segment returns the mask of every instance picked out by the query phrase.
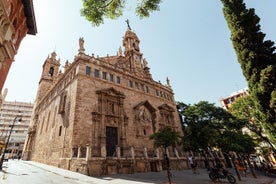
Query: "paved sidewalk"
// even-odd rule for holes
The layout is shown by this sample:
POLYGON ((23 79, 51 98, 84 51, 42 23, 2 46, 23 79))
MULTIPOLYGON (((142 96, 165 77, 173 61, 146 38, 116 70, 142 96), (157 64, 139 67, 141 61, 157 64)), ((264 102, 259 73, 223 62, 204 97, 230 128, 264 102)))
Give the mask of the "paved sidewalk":
MULTIPOLYGON (((188 170, 180 171, 172 171, 172 176, 171 180, 173 184, 210 184, 214 183, 209 179, 208 173, 205 169, 201 169, 199 174, 192 174, 192 171, 188 170)), ((164 171, 160 172, 142 173, 140 173, 130 174, 132 175, 126 174, 113 175, 106 177, 101 177, 104 178, 110 178, 110 180, 119 179, 117 178, 134 181, 139 181, 143 183, 150 183, 161 184, 168 183, 167 173, 164 171)), ((251 177, 253 176, 249 173, 247 177, 242 177, 240 182, 237 179, 237 184, 276 184, 276 178, 272 178, 257 174, 257 178, 251 177)), ((222 184, 227 183, 229 182, 226 179, 216 183, 222 184)), ((236 179, 238 178, 235 175, 236 179)))
MULTIPOLYGON (((12 175, 7 175, 4 173, 8 173, 15 169, 17 164, 36 167, 63 177, 68 179, 69 178, 81 184, 163 184, 168 183, 168 180, 166 171, 158 172, 127 174, 110 175, 99 177, 91 177, 74 172, 43 164, 35 162, 29 161, 15 161, 10 160, 9 167, 5 167, 5 162, 2 173, 0 171, 0 177, 13 177, 12 175)), ((200 174, 192 174, 191 170, 176 171, 172 171, 172 184, 214 184, 208 177, 208 172, 204 169, 199 170, 200 174)), ((237 181, 237 184, 276 184, 276 178, 268 177, 264 176, 257 172, 257 178, 253 178, 250 172, 246 177, 242 177, 242 181, 237 181)), ((224 184, 228 183, 227 180, 221 180, 218 184, 224 184)), ((231 169, 230 172, 234 173, 231 169)))

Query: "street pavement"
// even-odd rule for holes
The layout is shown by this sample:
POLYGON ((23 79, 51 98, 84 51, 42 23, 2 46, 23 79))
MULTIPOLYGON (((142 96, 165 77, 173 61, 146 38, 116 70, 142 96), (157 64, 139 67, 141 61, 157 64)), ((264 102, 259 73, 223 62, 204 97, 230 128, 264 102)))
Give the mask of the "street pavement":
MULTIPOLYGON (((145 173, 125 174, 111 175, 99 177, 91 177, 74 172, 43 164, 35 162, 30 161, 14 160, 9 160, 8 162, 4 162, 3 169, 0 173, 0 184, 164 184, 168 183, 168 180, 166 171, 145 173)), ((214 183, 208 178, 208 172, 204 169, 200 169, 198 174, 192 174, 191 170, 176 171, 172 171, 171 184, 210 184, 214 183)), ((269 177, 265 176, 260 173, 257 173, 257 178, 255 178, 248 172, 246 177, 242 177, 240 182, 237 179, 237 184, 276 184, 276 177, 269 177)), ((222 180, 217 184, 224 184, 228 183, 227 180, 222 180)), ((228 170, 233 173, 233 170, 228 170)))

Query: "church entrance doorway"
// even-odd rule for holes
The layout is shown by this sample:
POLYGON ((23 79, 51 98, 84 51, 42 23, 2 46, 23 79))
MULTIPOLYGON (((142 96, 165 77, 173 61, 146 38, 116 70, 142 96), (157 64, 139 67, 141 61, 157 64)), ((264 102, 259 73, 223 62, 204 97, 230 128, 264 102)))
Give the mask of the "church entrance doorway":
POLYGON ((107 156, 113 157, 111 156, 116 156, 116 145, 118 145, 118 136, 117 127, 108 127, 107 125, 106 130, 106 146, 107 156))

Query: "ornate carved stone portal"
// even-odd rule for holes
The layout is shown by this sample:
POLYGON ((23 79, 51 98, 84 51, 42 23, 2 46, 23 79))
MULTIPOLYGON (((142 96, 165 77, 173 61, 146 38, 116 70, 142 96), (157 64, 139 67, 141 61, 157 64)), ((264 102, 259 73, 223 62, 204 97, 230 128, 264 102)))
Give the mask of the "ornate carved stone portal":
POLYGON ((143 101, 134 107, 135 115, 135 123, 137 128, 136 135, 138 137, 146 137, 154 133, 156 128, 156 121, 155 123, 156 113, 155 114, 156 109, 147 101, 143 101))
MULTIPOLYGON (((101 130, 99 136, 93 138, 96 140, 98 139, 98 141, 94 141, 96 147, 99 141, 101 145, 100 147, 105 150, 107 155, 103 155, 103 153, 100 154, 103 156, 111 156, 116 155, 115 151, 117 146, 123 147, 127 146, 126 143, 126 128, 127 124, 126 120, 128 119, 125 114, 123 105, 124 103, 125 95, 121 93, 113 88, 110 88, 97 91, 98 97, 97 112, 92 112, 93 116, 93 120, 95 120, 95 125, 94 131, 97 131, 101 130)), ((94 132, 94 136, 98 133, 94 132)))

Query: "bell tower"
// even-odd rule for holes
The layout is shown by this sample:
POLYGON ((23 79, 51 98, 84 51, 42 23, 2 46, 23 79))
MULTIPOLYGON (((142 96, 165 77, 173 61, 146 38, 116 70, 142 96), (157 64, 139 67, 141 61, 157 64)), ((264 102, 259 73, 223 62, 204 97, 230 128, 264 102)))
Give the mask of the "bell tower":
POLYGON ((129 21, 127 19, 126 21, 128 25, 128 28, 123 39, 124 54, 126 59, 127 65, 130 69, 133 72, 138 73, 142 73, 143 66, 142 57, 143 54, 140 51, 139 45, 140 41, 136 34, 132 31, 129 25, 129 21))
POLYGON ((45 95, 54 83, 57 81, 58 77, 59 70, 60 64, 60 60, 57 60, 56 57, 56 53, 54 52, 52 52, 50 57, 48 56, 45 61, 43 65, 43 68, 41 78, 40 78, 38 90, 36 99, 36 103, 40 101, 45 95))

